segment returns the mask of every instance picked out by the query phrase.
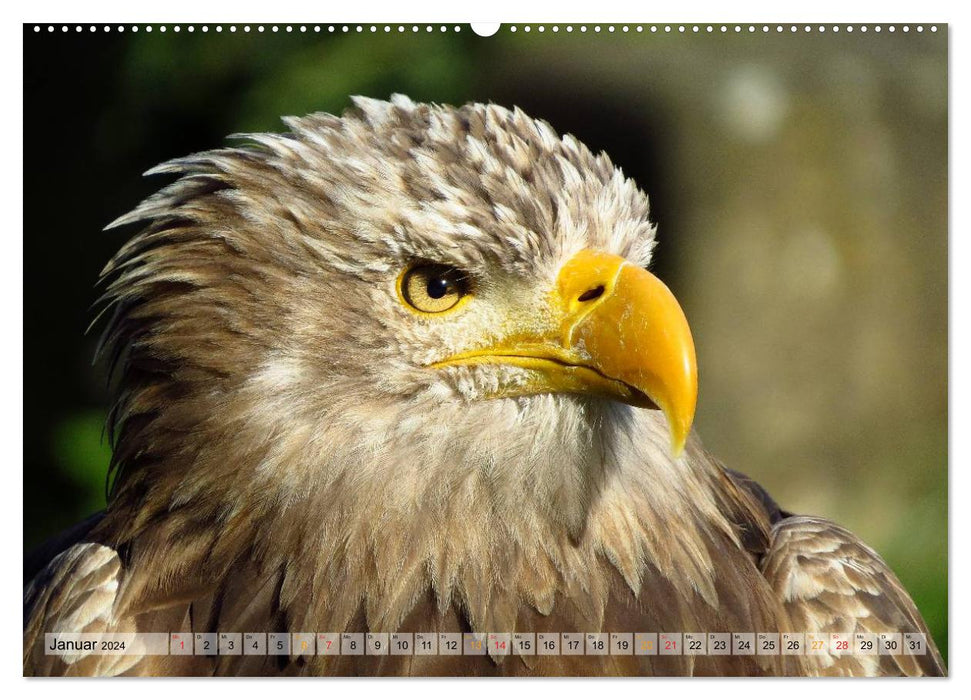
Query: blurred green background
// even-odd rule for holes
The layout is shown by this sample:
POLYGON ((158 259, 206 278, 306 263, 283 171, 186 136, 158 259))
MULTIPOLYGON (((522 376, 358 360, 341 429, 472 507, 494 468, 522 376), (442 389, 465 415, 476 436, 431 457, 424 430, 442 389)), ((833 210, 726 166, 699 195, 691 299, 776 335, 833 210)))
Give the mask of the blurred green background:
POLYGON ((490 39, 462 30, 364 31, 259 31, 151 31, 38 33, 28 24, 25 31, 25 290, 24 549, 103 506, 109 450, 101 434, 108 400, 103 367, 91 365, 99 327, 86 335, 99 270, 132 231, 102 233, 101 228, 161 185, 139 174, 162 160, 221 145, 230 132, 282 129, 279 116, 346 109, 351 93, 383 98, 400 91, 417 100, 456 103, 474 100, 517 106, 608 154, 649 193, 659 230, 656 270, 681 300, 692 326, 701 364, 698 430, 709 448, 730 466, 756 477, 788 510, 827 516, 851 528, 883 555, 915 598, 944 654, 947 648, 947 32, 789 32, 673 32, 573 31, 503 30, 490 39))

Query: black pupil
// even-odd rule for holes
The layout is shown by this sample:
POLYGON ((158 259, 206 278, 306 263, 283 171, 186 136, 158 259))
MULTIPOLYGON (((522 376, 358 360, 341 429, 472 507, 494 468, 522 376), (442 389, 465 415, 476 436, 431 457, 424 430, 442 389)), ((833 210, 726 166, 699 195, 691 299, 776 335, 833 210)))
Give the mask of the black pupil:
POLYGON ((449 288, 449 281, 443 276, 431 277, 428 281, 426 290, 429 297, 433 299, 440 299, 445 296, 449 288))

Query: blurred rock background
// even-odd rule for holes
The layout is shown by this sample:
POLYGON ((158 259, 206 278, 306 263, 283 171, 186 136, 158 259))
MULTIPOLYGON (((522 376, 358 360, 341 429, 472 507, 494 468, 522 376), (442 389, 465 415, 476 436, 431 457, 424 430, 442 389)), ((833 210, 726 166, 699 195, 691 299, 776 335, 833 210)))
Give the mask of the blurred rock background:
POLYGON ((381 97, 402 91, 417 100, 457 103, 473 100, 515 105, 607 153, 649 193, 659 230, 656 270, 683 302, 699 352, 701 392, 696 426, 713 453, 762 482, 787 509, 831 517, 859 534, 886 558, 917 601, 943 653, 947 651, 947 29, 868 32, 747 31, 650 32, 594 30, 506 27, 489 39, 454 30, 357 31, 256 31, 154 31, 38 33, 25 26, 25 415, 24 544, 26 549, 103 505, 108 448, 101 436, 107 400, 103 367, 90 365, 98 327, 86 336, 99 269, 131 232, 102 233, 101 228, 161 185, 139 175, 161 160, 220 145, 230 132, 281 129, 280 115, 346 109, 350 93, 381 97))

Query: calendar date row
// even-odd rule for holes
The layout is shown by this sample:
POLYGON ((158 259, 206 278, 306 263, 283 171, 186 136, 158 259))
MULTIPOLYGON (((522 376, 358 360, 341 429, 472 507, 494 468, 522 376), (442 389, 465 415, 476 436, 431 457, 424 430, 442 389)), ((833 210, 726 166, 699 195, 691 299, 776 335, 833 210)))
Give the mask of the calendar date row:
POLYGON ((780 655, 923 655, 927 653, 927 637, 921 633, 902 633, 686 632, 681 633, 621 632, 452 633, 448 632, 409 633, 311 633, 238 632, 200 633, 171 633, 92 634, 50 633, 44 636, 46 654, 82 655, 86 654, 195 655, 375 656, 418 655, 558 655, 604 656, 609 655, 747 655, 775 656, 780 655))

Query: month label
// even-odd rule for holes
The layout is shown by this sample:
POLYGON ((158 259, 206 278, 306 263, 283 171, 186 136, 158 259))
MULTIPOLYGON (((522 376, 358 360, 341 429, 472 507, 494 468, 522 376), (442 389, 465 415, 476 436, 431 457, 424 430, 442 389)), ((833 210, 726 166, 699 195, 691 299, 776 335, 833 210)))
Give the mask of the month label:
POLYGON ((68 665, 88 656, 123 656, 170 655, 171 633, 97 632, 45 632, 42 643, 45 655, 60 656, 68 665))

